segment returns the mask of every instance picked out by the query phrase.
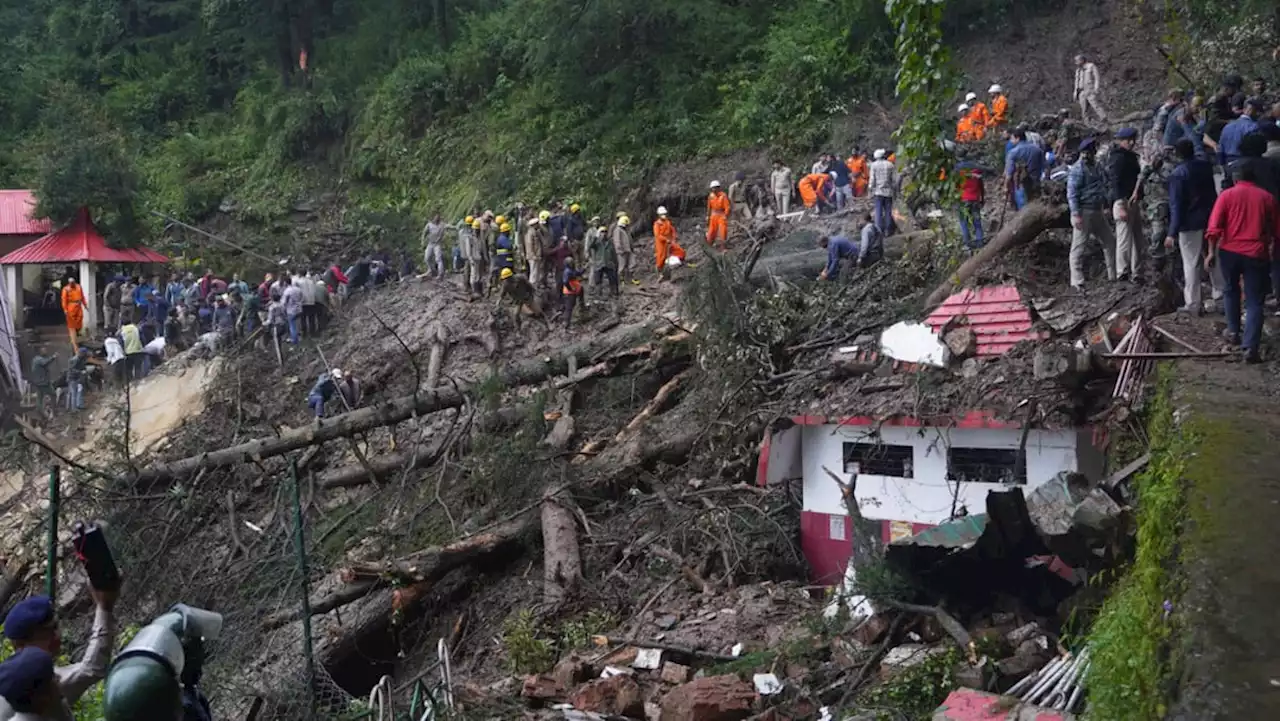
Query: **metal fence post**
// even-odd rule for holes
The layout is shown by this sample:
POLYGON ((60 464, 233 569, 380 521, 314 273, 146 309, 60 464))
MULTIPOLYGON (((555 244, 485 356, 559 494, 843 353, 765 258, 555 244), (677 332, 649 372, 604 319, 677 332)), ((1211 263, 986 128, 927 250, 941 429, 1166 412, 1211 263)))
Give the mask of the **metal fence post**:
POLYGON ((296 458, 290 458, 289 471, 292 488, 294 512, 295 537, 299 570, 301 574, 301 606, 304 650, 307 665, 309 696, 309 719, 316 718, 317 690, 317 679, 312 636, 311 607, 309 593, 309 571, 305 540, 305 532, 297 464, 296 458))
POLYGON ((49 482, 48 536, 47 549, 46 595, 56 604, 57 582, 57 561, 59 522, 60 488, 60 467, 53 464, 50 469, 49 482))

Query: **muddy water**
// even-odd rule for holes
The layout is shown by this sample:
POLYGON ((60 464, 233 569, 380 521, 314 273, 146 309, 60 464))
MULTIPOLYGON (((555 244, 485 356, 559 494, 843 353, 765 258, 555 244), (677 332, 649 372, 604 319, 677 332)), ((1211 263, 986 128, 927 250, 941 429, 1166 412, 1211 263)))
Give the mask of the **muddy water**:
POLYGON ((1179 612, 1186 629, 1177 640, 1185 657, 1179 697, 1168 717, 1180 721, 1280 719, 1280 397, 1280 381, 1274 369, 1201 361, 1180 366, 1178 409, 1191 416, 1204 438, 1188 471, 1191 524, 1184 550, 1185 594, 1179 612))

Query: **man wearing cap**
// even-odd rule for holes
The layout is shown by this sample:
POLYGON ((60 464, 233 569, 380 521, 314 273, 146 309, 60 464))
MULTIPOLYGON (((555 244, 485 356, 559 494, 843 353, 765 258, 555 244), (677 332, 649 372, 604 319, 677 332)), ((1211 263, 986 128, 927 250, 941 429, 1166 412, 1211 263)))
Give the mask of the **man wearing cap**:
POLYGON ((21 650, 0 664, 0 718, 9 721, 37 721, 43 719, 61 719, 70 717, 63 714, 62 703, 58 696, 58 687, 55 681, 55 670, 53 657, 44 650, 32 646, 21 650))
POLYGON ((1245 137, 1258 131, 1258 119, 1263 109, 1261 101, 1256 98, 1250 98, 1245 103, 1242 114, 1223 128, 1218 145, 1218 160, 1220 165, 1224 170, 1224 187, 1230 187, 1232 180, 1231 166, 1242 157, 1241 144, 1245 137))
POLYGON ((892 212, 894 201, 899 185, 899 181, 896 169, 893 163, 886 159, 885 149, 876 149, 873 155, 874 159, 869 168, 870 190, 873 197, 875 224, 886 237, 890 234, 893 223, 892 212))
POLYGON ((1116 276, 1121 279, 1136 278, 1141 274, 1142 238, 1142 228, 1139 202, 1141 187, 1138 181, 1141 173, 1141 164, 1138 154, 1133 150, 1138 134, 1135 128, 1125 127, 1115 132, 1115 141, 1108 157, 1108 171, 1112 212, 1116 228, 1117 253, 1116 260, 1116 276))
MULTIPOLYGON (((45 710, 32 709, 32 718, 69 721, 74 718, 70 709, 90 687, 105 678, 109 665, 115 633, 115 622, 112 613, 117 595, 117 591, 101 591, 89 588, 95 607, 94 620, 83 658, 78 663, 53 669, 60 698, 45 704, 45 710)), ((61 639, 53 603, 48 596, 33 596, 17 603, 4 619, 4 633, 18 653, 8 662, 0 665, 0 678, 13 678, 4 672, 8 664, 18 660, 19 665, 33 663, 32 658, 39 661, 42 673, 46 656, 50 662, 61 654, 61 639)), ((28 682, 32 677, 28 675, 33 669, 26 667, 17 670, 28 682)), ((0 687, 0 693, 12 704, 23 699, 12 697, 0 687)))
POLYGON ((1069 168, 1067 190, 1073 234, 1069 260, 1070 264, 1070 281, 1073 288, 1082 289, 1084 284, 1084 261, 1089 236, 1096 236, 1102 245, 1107 279, 1115 279, 1115 238, 1105 214, 1110 195, 1107 170, 1096 161, 1096 147, 1094 138, 1085 138, 1079 145, 1080 159, 1069 168))

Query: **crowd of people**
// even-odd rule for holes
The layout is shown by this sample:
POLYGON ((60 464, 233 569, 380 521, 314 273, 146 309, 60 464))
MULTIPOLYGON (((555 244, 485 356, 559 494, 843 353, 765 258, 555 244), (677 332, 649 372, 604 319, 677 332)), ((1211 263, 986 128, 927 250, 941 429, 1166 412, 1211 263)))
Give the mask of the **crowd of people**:
MULTIPOLYGON (((1073 130, 1065 109, 1044 137, 1025 124, 1000 130, 1005 140, 1002 185, 1007 203, 1018 210, 1038 196, 1046 179, 1065 179, 1071 222, 1070 285, 1080 291, 1085 289, 1085 262, 1093 243, 1101 247, 1107 280, 1144 282, 1158 273, 1169 273, 1184 292, 1180 312, 1199 315, 1220 305, 1227 319, 1226 339, 1250 362, 1260 362, 1262 320, 1267 297, 1280 302, 1280 152, 1280 104, 1263 77, 1247 82, 1238 74, 1228 74, 1213 95, 1207 98, 1179 89, 1170 90, 1152 112, 1150 124, 1121 127, 1113 132, 1089 126, 1091 114, 1104 123, 1107 116, 1100 103, 1101 77, 1095 64, 1078 55, 1074 92, 1084 122, 1073 130), (1206 303, 1203 286, 1208 284, 1212 296, 1206 303)), ((976 249, 983 246, 981 216, 986 197, 983 181, 986 173, 979 162, 963 160, 957 163, 961 199, 959 232, 967 248, 976 249)), ((965 117, 957 130, 971 128, 976 121, 965 117)), ((962 112, 984 112, 979 108, 962 104, 962 112)), ((957 142, 958 151, 963 155, 966 143, 957 142)), ((963 141, 981 140, 967 134, 963 141)))

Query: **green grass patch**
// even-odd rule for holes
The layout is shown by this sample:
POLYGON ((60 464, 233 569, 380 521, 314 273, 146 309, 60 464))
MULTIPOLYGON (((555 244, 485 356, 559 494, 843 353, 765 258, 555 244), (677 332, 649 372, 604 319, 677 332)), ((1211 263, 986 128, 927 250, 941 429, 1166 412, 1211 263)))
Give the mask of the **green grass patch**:
POLYGON ((1105 601, 1087 639, 1092 655, 1088 674, 1089 706, 1088 718, 1100 721, 1153 721, 1165 716, 1167 680, 1173 675, 1173 660, 1168 652, 1172 628, 1164 617, 1163 604, 1180 596, 1177 572, 1180 534, 1187 511, 1184 479, 1189 459, 1196 445, 1196 434, 1189 429, 1175 424, 1171 396, 1174 383, 1172 370, 1163 366, 1158 373, 1157 391, 1149 412, 1148 432, 1151 440, 1151 463, 1136 480, 1137 510, 1137 551, 1133 563, 1118 581, 1111 596, 1105 601))

